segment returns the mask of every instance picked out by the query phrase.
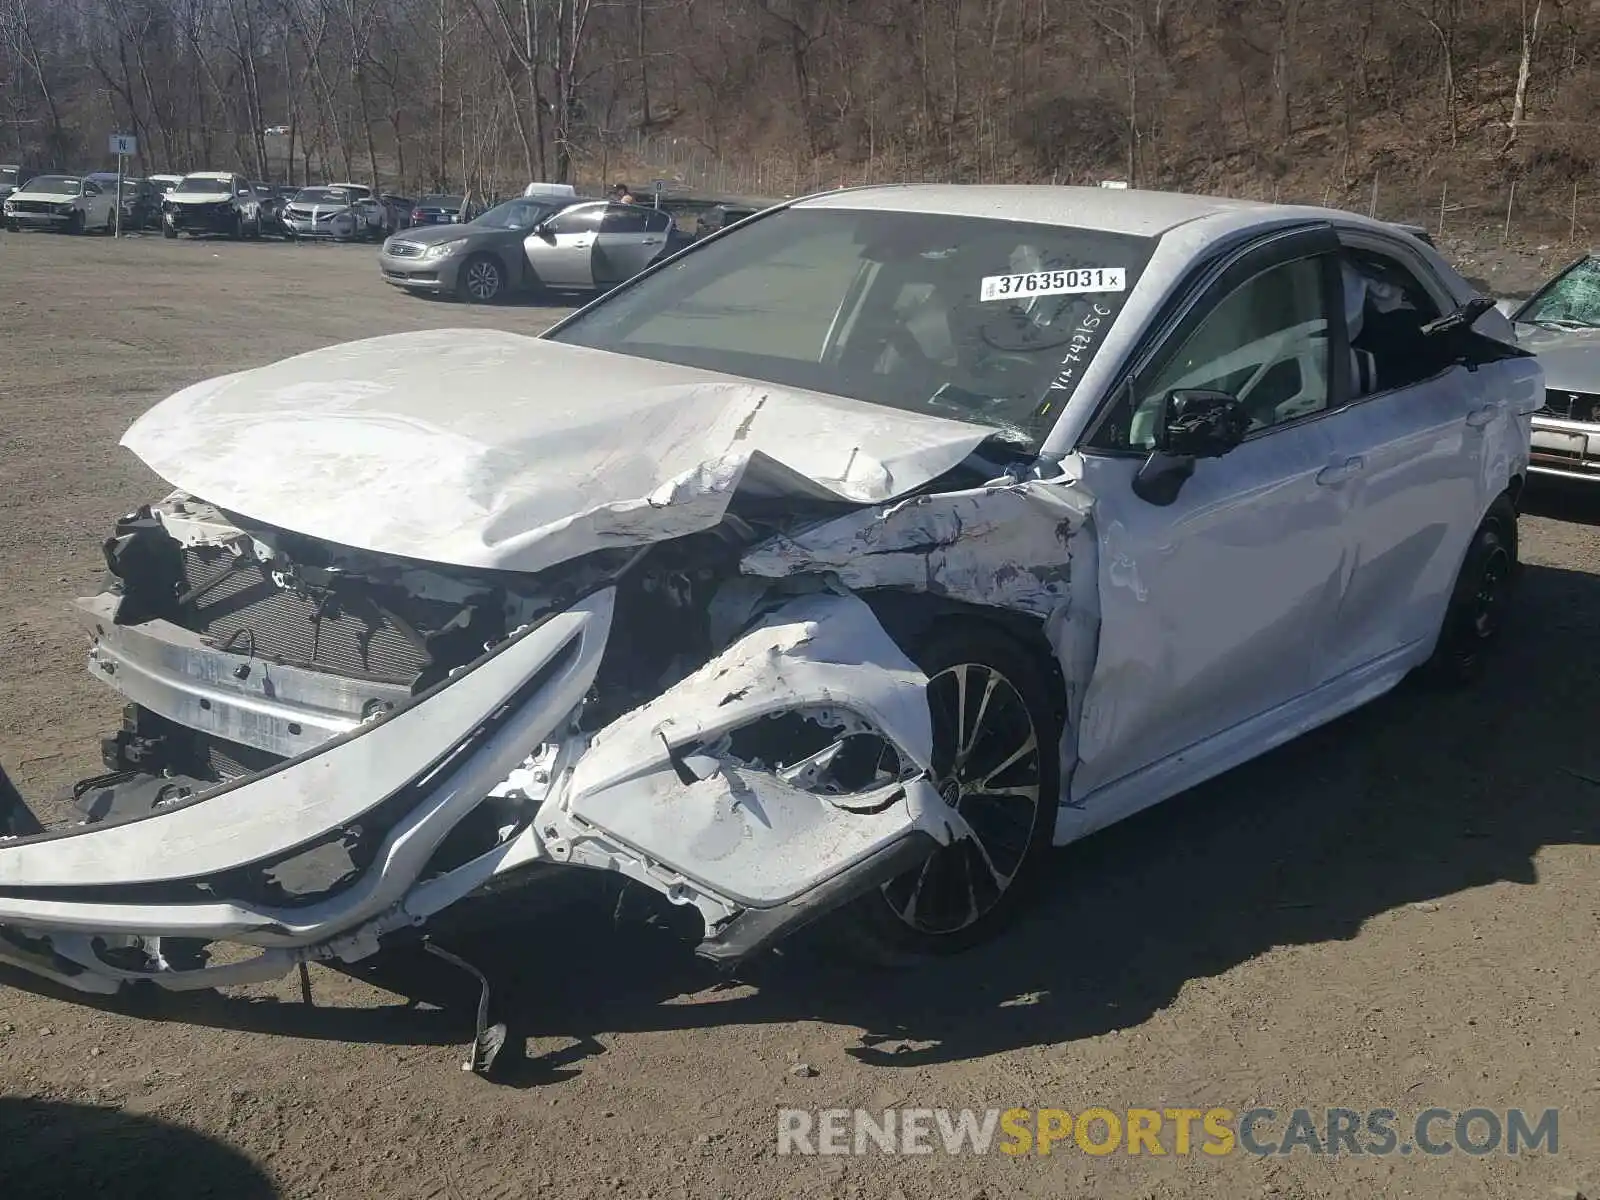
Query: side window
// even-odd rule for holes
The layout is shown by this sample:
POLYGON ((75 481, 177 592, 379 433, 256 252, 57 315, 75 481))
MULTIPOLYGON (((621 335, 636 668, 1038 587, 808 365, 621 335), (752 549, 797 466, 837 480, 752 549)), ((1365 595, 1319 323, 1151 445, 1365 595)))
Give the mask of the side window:
POLYGON ((550 233, 557 235, 587 233, 593 233, 598 230, 605 210, 600 207, 587 207, 566 210, 550 221, 547 227, 550 233))
POLYGON ((1126 390, 1093 441, 1099 448, 1147 450, 1154 445, 1154 419, 1159 400, 1171 391, 1192 389, 1222 391, 1239 399, 1249 413, 1253 432, 1326 410, 1329 400, 1329 324, 1323 289, 1324 258, 1307 258, 1270 267, 1222 297, 1174 349, 1164 350, 1152 366, 1126 390))
POLYGON ((645 210, 627 205, 610 205, 606 210, 600 232, 607 234, 643 234, 647 228, 645 210))
POLYGON ((1442 314, 1428 292, 1408 269, 1386 256, 1363 250, 1346 250, 1340 258, 1341 283, 1351 359, 1351 390, 1354 398, 1407 387, 1439 373, 1438 354, 1430 353, 1420 329, 1442 314))
POLYGON ((645 227, 648 232, 665 232, 672 226, 672 216, 664 210, 648 210, 645 217, 645 227))

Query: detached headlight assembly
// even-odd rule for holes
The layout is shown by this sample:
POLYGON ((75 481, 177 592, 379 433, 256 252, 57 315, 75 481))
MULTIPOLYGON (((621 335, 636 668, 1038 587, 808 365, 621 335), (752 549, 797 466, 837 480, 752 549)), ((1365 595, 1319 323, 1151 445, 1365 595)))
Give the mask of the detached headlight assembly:
POLYGON ((451 256, 465 246, 469 239, 461 238, 434 244, 427 247, 420 257, 425 260, 437 260, 451 256))

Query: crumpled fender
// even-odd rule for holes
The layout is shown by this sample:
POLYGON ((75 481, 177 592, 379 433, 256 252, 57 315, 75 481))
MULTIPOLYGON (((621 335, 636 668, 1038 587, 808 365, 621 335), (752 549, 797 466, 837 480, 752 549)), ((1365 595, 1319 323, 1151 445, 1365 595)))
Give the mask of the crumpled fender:
POLYGON ((788 599, 697 672, 599 732, 558 795, 547 801, 536 821, 556 857, 617 869, 602 847, 618 843, 653 866, 645 882, 688 903, 664 878, 674 874, 736 908, 768 908, 791 903, 905 839, 916 838, 930 850, 961 835, 966 825, 939 797, 927 777, 932 741, 925 676, 885 632, 866 603, 851 595, 816 593, 788 599), (740 761, 716 747, 722 736, 771 714, 804 710, 829 726, 872 727, 893 745, 909 775, 868 793, 832 797, 783 780, 772 767, 740 761))

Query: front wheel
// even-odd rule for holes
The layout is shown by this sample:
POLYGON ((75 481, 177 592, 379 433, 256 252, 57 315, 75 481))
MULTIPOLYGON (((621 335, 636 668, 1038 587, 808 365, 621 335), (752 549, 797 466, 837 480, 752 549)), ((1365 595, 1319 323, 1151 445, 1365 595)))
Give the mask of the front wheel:
POLYGON ((1424 667, 1424 675, 1436 683, 1457 686, 1473 682, 1483 674, 1487 654, 1501 634, 1517 567, 1517 514, 1509 499, 1503 496, 1496 500, 1473 536, 1453 589, 1434 652, 1424 667))
POLYGON ((486 255, 479 255, 470 259, 462 266, 457 288, 460 298, 469 303, 488 304, 496 302, 501 296, 504 289, 504 278, 503 271, 498 261, 486 255))
POLYGON ((163 221, 162 226, 163 237, 172 240, 176 240, 178 236, 178 231, 171 223, 163 221))
POLYGON ((86 228, 86 222, 84 214, 81 210, 74 210, 69 219, 67 228, 69 233, 75 235, 80 235, 84 233, 86 228))
POLYGON ((881 965, 903 965, 963 950, 992 937, 1009 921, 1037 874, 1050 846, 1059 799, 1059 744, 1064 713, 1041 663, 1045 655, 1026 649, 999 631, 969 624, 942 628, 911 655, 929 678, 927 691, 933 730, 933 781, 943 800, 965 820, 973 835, 938 850, 923 864, 847 905, 833 918, 843 948, 881 965))

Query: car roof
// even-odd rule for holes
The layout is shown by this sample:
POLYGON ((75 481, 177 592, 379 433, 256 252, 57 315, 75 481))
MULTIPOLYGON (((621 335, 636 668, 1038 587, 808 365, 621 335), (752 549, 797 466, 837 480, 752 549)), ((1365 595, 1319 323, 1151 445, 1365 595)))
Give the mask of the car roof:
POLYGON ((234 176, 234 172, 210 171, 201 171, 197 172, 192 172, 182 177, 183 178, 218 179, 226 179, 231 180, 234 176))
POLYGON ((1143 190, 1045 185, 975 185, 909 184, 869 186, 820 194, 798 200, 794 206, 806 208, 864 210, 966 216, 1095 229, 1111 233, 1156 237, 1182 224, 1220 214, 1273 210, 1276 206, 1263 202, 1143 190))

